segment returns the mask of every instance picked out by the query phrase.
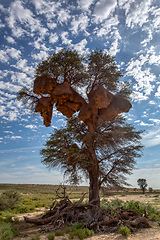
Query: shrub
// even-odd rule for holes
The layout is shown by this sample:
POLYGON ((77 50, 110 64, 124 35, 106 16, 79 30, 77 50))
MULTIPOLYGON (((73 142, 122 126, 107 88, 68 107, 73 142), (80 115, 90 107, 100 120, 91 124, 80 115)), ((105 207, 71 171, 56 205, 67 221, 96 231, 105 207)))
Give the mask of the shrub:
POLYGON ((86 228, 82 228, 83 224, 84 223, 76 223, 73 225, 72 226, 69 233, 69 239, 73 239, 75 237, 73 236, 77 236, 80 240, 84 240, 83 239, 93 235, 94 233, 93 231, 86 228))
POLYGON ((65 231, 68 235, 69 232, 71 232, 71 227, 65 227, 65 231))
POLYGON ((16 210, 16 214, 21 213, 27 213, 34 212, 35 211, 35 207, 31 205, 30 206, 24 205, 20 205, 16 210))
POLYGON ((47 236, 48 240, 54 240, 55 239, 55 235, 53 233, 49 233, 47 236))
POLYGON ((17 229, 12 227, 13 226, 9 223, 2 223, 0 226, 0 240, 12 240, 17 234, 17 229))
POLYGON ((8 210, 9 209, 13 209, 15 208, 20 204, 21 198, 20 194, 18 192, 11 190, 9 191, 3 192, 0 197, 0 211, 8 210))
POLYGON ((64 235, 63 231, 59 230, 56 230, 55 232, 55 236, 63 236, 64 235))
POLYGON ((37 232, 35 237, 31 237, 31 239, 29 240, 40 240, 40 236, 37 232))
POLYGON ((122 225, 119 229, 118 232, 124 236, 128 237, 131 233, 130 229, 126 226, 122 225))

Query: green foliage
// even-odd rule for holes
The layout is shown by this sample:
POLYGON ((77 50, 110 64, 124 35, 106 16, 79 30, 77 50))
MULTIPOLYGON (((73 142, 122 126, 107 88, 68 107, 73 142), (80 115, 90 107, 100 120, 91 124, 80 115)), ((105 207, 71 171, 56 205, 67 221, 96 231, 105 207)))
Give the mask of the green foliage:
POLYGON ((65 232, 67 233, 71 232, 71 227, 67 227, 69 226, 65 227, 65 232))
POLYGON ((118 232, 124 236, 128 237, 131 233, 130 229, 126 226, 122 225, 119 229, 118 232))
POLYGON ((54 240, 55 239, 55 235, 53 233, 49 233, 47 236, 47 239, 50 240, 54 240))
POLYGON ((143 194, 144 194, 147 187, 147 184, 146 179, 138 179, 137 182, 140 187, 140 188, 143 192, 143 194))
MULTIPOLYGON (((141 131, 136 131, 134 127, 126 122, 124 118, 120 117, 117 117, 116 121, 111 123, 111 122, 101 124, 96 130, 95 134, 94 146, 97 156, 99 162, 100 176, 100 185, 104 187, 106 183, 108 186, 119 186, 128 185, 127 181, 125 176, 132 173, 135 165, 135 158, 140 157, 141 153, 142 145, 140 144, 141 136, 140 137, 141 131)), ((46 142, 45 146, 40 153, 42 157, 42 163, 51 168, 57 168, 62 169, 65 177, 67 177, 70 183, 78 184, 81 179, 82 173, 87 179, 91 168, 91 162, 88 156, 86 148, 83 143, 83 138, 87 132, 87 128, 85 124, 76 117, 71 117, 73 118, 68 119, 65 125, 59 129, 55 129, 46 142)))
POLYGON ((8 210, 9 209, 13 209, 17 207, 20 203, 21 199, 21 197, 19 193, 15 191, 6 191, 2 193, 0 197, 0 211, 8 210))
POLYGON ((86 228, 82 228, 83 224, 84 223, 74 223, 76 224, 72 225, 70 230, 68 238, 71 239, 75 238, 73 237, 76 236, 81 240, 83 240, 83 239, 91 236, 95 233, 93 231, 86 228))
POLYGON ((55 236, 63 236, 64 234, 64 232, 60 230, 56 230, 55 232, 55 236))
POLYGON ((29 240, 40 240, 40 234, 36 233, 36 236, 30 238, 32 239, 29 240))
MULTIPOLYGON (((148 214, 148 218, 151 220, 160 221, 160 211, 155 209, 151 204, 145 204, 138 202, 140 201, 136 201, 130 200, 132 201, 123 202, 122 200, 118 199, 113 200, 109 201, 107 199, 103 199, 101 202, 101 208, 109 208, 114 210, 116 209, 119 207, 123 207, 126 210, 131 210, 131 209, 135 211, 141 215, 145 213, 143 212, 146 210, 148 214)), ((116 213, 113 211, 114 212, 110 211, 112 212, 110 213, 114 215, 116 213)))
POLYGON ((13 227, 10 223, 4 223, 0 224, 0 240, 12 240, 17 234, 17 229, 13 227))
POLYGON ((38 66, 36 70, 36 76, 40 76, 43 74, 48 74, 52 76, 56 81, 58 83, 60 83, 65 80, 75 87, 84 86, 86 83, 88 79, 88 74, 87 74, 83 63, 85 59, 79 54, 74 50, 73 51, 65 48, 58 52, 59 53, 54 53, 41 63, 38 66))

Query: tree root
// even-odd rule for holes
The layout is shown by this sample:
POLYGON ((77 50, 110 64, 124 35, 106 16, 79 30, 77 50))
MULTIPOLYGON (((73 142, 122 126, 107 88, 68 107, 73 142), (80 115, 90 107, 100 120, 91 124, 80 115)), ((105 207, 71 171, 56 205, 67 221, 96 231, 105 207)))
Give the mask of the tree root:
POLYGON ((55 230, 58 228, 64 228, 65 226, 69 226, 77 222, 86 223, 82 226, 93 230, 95 232, 102 232, 107 231, 110 229, 118 229, 122 225, 126 225, 133 232, 137 228, 149 228, 151 227, 148 221, 145 217, 141 217, 136 211, 132 210, 126 211, 122 207, 115 210, 111 209, 102 209, 98 206, 97 206, 92 202, 86 204, 82 204, 84 196, 77 202, 73 203, 69 200, 67 196, 64 199, 58 202, 55 201, 49 211, 40 217, 32 219, 25 217, 24 216, 24 220, 28 223, 33 223, 39 225, 46 225, 46 231, 55 230))

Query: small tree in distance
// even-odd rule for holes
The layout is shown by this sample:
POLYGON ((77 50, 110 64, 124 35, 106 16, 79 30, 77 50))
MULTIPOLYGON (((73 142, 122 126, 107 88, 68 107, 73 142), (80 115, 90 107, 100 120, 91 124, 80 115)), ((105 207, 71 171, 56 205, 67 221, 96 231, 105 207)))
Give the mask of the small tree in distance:
POLYGON ((147 184, 146 179, 138 179, 137 182, 140 187, 140 188, 143 192, 143 194, 144 194, 147 187, 147 184))

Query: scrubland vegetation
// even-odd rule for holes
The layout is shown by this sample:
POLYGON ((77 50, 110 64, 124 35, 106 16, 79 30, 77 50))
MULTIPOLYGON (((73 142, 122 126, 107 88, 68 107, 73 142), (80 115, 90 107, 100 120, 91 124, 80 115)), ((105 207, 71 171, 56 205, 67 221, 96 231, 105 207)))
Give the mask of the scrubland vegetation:
MULTIPOLYGON (((0 184, 0 240, 11 240, 15 238, 13 237, 19 236, 19 220, 16 214, 35 212, 39 209, 43 208, 47 210, 52 204, 56 194, 55 194, 57 187, 56 185, 33 185, 28 184, 24 185, 18 184, 0 184)), ((118 199, 109 200, 108 196, 101 194, 102 199, 101 202, 101 208, 110 208, 114 217, 114 210, 118 208, 118 207, 122 207, 127 210, 131 209, 134 210, 140 214, 144 214, 144 208, 147 212, 149 220, 156 221, 160 224, 160 192, 152 192, 146 192, 145 196, 148 197, 149 196, 153 198, 153 202, 145 204, 137 201, 129 201, 125 202, 117 198, 118 199)), ((63 236, 63 239, 73 239, 76 235, 79 239, 83 239, 94 234, 93 231, 86 228, 81 228, 83 224, 77 223, 70 227, 66 227, 63 231, 60 229, 53 233, 49 233, 46 237, 50 240, 55 239, 55 236, 63 236), (67 234, 67 238, 65 238, 64 234, 67 234)), ((88 187, 84 187, 66 186, 66 193, 73 201, 80 198, 84 192, 88 192, 88 187)), ((118 194, 122 196, 132 194, 140 194, 140 191, 135 191, 108 192, 108 195, 114 195, 118 194)), ((128 236, 131 232, 124 226, 119 227, 119 232, 123 235, 128 236)), ((39 233, 30 239, 35 240, 40 239, 39 233)), ((86 198, 88 197, 86 194, 86 198)))

